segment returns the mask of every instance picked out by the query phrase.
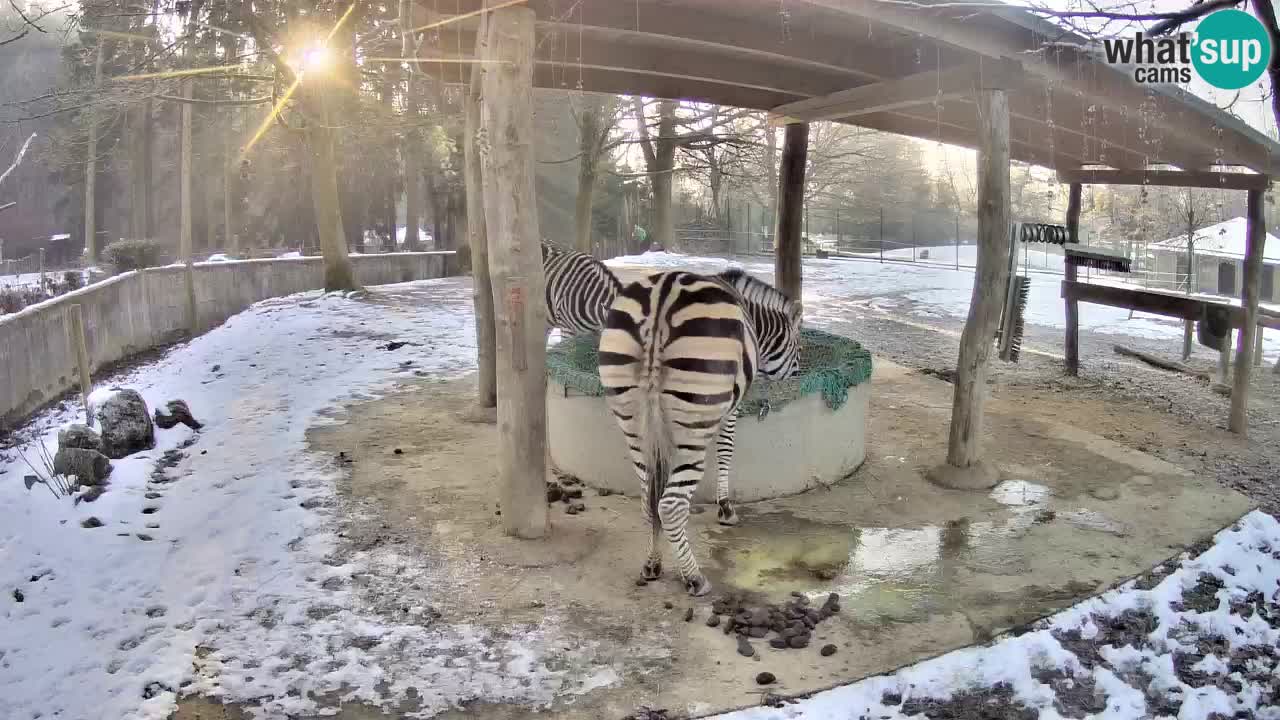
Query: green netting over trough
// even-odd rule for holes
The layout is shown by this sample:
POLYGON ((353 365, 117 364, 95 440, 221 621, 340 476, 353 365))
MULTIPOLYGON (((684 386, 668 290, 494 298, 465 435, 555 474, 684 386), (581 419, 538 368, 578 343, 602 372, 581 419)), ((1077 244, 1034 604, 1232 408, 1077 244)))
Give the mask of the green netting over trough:
MULTIPOLYGON (((766 404, 773 410, 801 396, 821 392, 829 408, 838 410, 846 401, 849 388, 869 380, 872 372, 871 354, 854 340, 814 329, 801 328, 801 370, 797 376, 776 382, 758 375, 747 397, 739 407, 738 415, 757 414, 766 404)), ((549 380, 585 395, 602 396, 603 392, 598 373, 598 351, 599 335, 579 335, 564 341, 547 351, 547 368, 549 380)))

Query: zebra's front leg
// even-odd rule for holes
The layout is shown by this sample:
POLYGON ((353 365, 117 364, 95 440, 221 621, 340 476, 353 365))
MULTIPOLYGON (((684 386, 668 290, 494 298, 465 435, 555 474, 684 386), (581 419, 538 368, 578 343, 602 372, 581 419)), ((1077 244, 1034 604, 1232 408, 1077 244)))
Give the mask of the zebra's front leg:
POLYGON ((718 522, 722 525, 733 526, 738 524, 740 520, 731 500, 729 477, 733 462, 735 450, 736 414, 731 412, 723 419, 717 439, 717 477, 716 500, 718 508, 718 522))
POLYGON ((711 584, 702 573, 689 542, 687 526, 690 513, 690 498, 704 472, 705 444, 700 451, 686 450, 690 446, 683 446, 677 457, 671 477, 657 505, 663 528, 672 547, 677 566, 684 581, 687 592, 694 596, 701 596, 710 592, 711 584))

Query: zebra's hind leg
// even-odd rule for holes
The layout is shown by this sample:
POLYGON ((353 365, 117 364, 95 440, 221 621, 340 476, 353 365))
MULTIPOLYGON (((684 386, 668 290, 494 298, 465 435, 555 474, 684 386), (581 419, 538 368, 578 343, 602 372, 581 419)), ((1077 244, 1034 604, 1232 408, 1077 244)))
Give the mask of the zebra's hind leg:
POLYGON ((730 497, 729 477, 733 462, 735 450, 736 415, 731 412, 724 418, 717 439, 717 481, 716 500, 718 508, 718 521, 721 525, 732 526, 737 525, 740 521, 730 497))
MULTIPOLYGON (((649 482, 645 453, 639 447, 641 439, 638 435, 634 415, 620 411, 621 404, 612 410, 625 435, 630 458, 637 473, 640 484, 640 493, 642 513, 645 523, 651 528, 647 557, 642 569, 642 578, 647 581, 657 580, 662 575, 662 557, 658 539, 661 527, 658 518, 655 514, 656 499, 650 497, 650 493, 658 491, 649 482)), ((621 403, 623 398, 619 397, 616 402, 621 403)))
POLYGON ((690 511, 690 498, 704 472, 705 444, 699 450, 695 450, 693 445, 681 445, 677 452, 670 479, 658 503, 658 509, 663 528, 672 547, 676 562, 688 593, 694 596, 703 596, 711 590, 711 584, 702 573, 690 545, 687 528, 690 511))

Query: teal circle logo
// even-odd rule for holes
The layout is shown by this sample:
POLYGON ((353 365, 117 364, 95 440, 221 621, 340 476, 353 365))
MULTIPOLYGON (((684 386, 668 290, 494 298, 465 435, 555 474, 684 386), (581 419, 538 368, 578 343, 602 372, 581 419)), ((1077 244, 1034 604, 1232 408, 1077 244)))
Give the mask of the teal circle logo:
POLYGON ((1241 10, 1227 9, 1214 12, 1206 16, 1197 27, 1192 60, 1199 75, 1209 84, 1220 89, 1229 90, 1241 89, 1257 81, 1265 71, 1273 51, 1271 40, 1261 22, 1252 15, 1241 10))

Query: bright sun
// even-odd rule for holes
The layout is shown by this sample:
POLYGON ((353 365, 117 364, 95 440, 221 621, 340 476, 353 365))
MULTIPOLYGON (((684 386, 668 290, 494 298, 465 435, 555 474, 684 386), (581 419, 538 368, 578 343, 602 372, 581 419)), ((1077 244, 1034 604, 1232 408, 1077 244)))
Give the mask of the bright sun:
POLYGON ((321 47, 314 47, 303 52, 302 59, 302 67, 308 70, 320 70, 329 64, 330 54, 327 48, 321 47))

